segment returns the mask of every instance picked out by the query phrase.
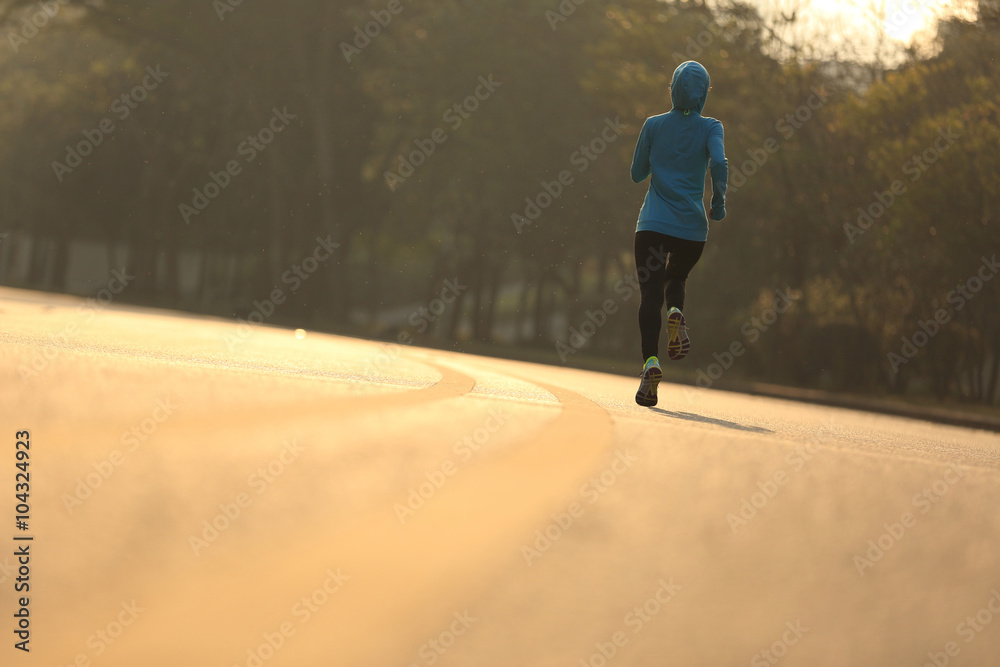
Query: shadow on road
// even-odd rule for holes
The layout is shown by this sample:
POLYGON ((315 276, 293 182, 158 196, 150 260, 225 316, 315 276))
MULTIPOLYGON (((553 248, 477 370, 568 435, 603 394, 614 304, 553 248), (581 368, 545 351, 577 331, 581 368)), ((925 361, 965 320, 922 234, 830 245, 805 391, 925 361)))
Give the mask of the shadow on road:
POLYGON ((737 430, 759 433, 773 433, 773 431, 765 428, 744 425, 724 420, 712 418, 686 412, 674 412, 652 406, 651 410, 673 418, 715 425, 737 430))

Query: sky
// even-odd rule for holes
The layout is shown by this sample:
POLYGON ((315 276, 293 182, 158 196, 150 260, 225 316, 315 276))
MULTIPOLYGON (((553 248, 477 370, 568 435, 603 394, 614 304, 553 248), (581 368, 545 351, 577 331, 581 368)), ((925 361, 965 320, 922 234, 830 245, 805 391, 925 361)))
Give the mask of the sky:
POLYGON ((935 20, 939 17, 957 12, 970 4, 971 0, 750 0, 758 5, 765 16, 796 16, 795 29, 788 29, 782 36, 809 44, 823 55, 829 55, 830 51, 867 57, 878 51, 881 39, 881 52, 884 56, 909 43, 912 39, 925 40, 932 36, 935 20))
POLYGON ((893 39, 906 42, 917 32, 933 27, 934 19, 953 8, 954 3, 948 0, 811 0, 811 9, 817 16, 828 15, 845 15, 849 23, 852 17, 861 25, 880 25, 887 35, 893 39))

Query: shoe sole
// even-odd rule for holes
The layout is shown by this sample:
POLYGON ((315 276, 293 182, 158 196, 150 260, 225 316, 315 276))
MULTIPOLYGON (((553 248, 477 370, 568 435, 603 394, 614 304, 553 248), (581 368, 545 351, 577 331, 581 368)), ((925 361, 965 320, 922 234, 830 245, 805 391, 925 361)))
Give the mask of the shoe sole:
POLYGON ((667 318, 667 332, 668 336, 667 353, 668 358, 672 360, 680 360, 687 356, 690 349, 690 340, 686 332, 686 322, 682 313, 678 312, 671 312, 667 318))
POLYGON ((662 371, 658 368, 651 368, 644 374, 640 388, 636 395, 635 399, 637 404, 644 407, 653 407, 658 403, 657 387, 662 378, 662 371), (644 392, 643 387, 648 381, 648 386, 644 392))

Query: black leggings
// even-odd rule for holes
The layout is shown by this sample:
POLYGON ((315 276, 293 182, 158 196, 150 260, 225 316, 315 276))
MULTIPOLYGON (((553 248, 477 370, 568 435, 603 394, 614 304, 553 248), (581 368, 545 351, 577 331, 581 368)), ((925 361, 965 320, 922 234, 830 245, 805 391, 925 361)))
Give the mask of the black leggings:
POLYGON ((685 297, 685 285, 687 277, 702 255, 705 242, 686 240, 651 231, 638 231, 635 235, 635 259, 641 294, 641 301, 638 314, 643 362, 651 356, 657 356, 660 331, 662 324, 661 312, 665 299, 667 308, 674 307, 683 310, 685 297))

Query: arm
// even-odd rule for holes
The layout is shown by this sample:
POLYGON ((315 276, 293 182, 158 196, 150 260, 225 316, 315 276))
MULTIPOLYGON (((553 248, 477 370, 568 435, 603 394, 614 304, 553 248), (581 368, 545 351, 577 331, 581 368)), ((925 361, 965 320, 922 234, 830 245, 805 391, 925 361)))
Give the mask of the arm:
POLYGON ((728 164, 724 150, 724 131, 721 123, 717 123, 710 132, 708 139, 709 162, 713 188, 710 217, 718 221, 724 219, 726 215, 725 200, 728 178, 728 164))
POLYGON ((631 168, 631 177, 634 183, 640 183, 651 174, 651 167, 649 158, 652 140, 648 120, 643 125, 637 143, 631 168))

